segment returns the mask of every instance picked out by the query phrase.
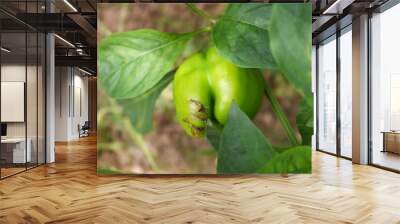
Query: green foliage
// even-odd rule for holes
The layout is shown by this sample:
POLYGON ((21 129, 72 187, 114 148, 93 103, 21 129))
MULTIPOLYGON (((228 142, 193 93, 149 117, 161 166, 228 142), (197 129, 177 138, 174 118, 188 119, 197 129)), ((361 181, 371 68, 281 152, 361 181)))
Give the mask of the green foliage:
POLYGON ((311 150, 310 146, 298 146, 285 150, 267 162, 265 166, 258 170, 259 173, 311 173, 311 150))
POLYGON ((269 33, 270 19, 272 4, 247 3, 245 4, 231 4, 226 8, 225 12, 218 20, 212 31, 213 40, 221 55, 227 58, 239 67, 252 68, 267 68, 271 70, 275 69, 276 65, 270 51, 269 42, 269 33))
POLYGON ((314 120, 313 113, 313 107, 310 107, 307 102, 303 99, 300 103, 300 105, 299 110, 297 114, 296 119, 297 126, 302 137, 302 145, 311 145, 311 138, 313 134, 313 118, 314 120))
POLYGON ((216 125, 212 124, 208 124, 206 128, 206 137, 209 143, 210 143, 214 150, 218 151, 219 147, 219 145, 221 137, 222 131, 220 128, 216 127, 216 125))
POLYGON ((177 58, 182 51, 186 43, 195 33, 179 34, 171 34, 148 29, 142 29, 128 32, 116 33, 101 41, 99 48, 99 80, 102 88, 112 97, 116 99, 129 99, 137 97, 144 94, 161 80, 172 68, 177 58))
POLYGON ((218 160, 217 169, 218 173, 255 173, 277 153, 266 139, 261 132, 249 119, 246 114, 241 111, 235 103, 232 103, 229 113, 228 121, 225 126, 222 133, 218 153, 218 160))
POLYGON ((175 71, 171 71, 166 74, 159 82, 145 93, 137 97, 135 97, 130 99, 116 100, 122 108, 124 113, 129 116, 133 126, 135 127, 135 130, 141 133, 146 133, 152 130, 153 117, 153 113, 156 101, 165 87, 172 81, 175 71))
POLYGON ((291 84, 305 96, 305 101, 312 107, 311 80, 311 57, 312 39, 311 20, 312 22, 311 4, 292 4, 274 4, 271 17, 270 26, 270 48, 275 60, 278 65, 279 69, 291 84))
POLYGON ((266 83, 265 86, 265 94, 269 101, 273 112, 280 122, 292 146, 296 146, 300 144, 299 143, 294 131, 289 122, 289 121, 286 116, 277 99, 270 86, 266 83))
MULTIPOLYGON (((265 92, 275 114, 281 123, 290 141, 294 147, 284 150, 273 148, 267 139, 240 108, 235 103, 231 105, 227 122, 222 127, 206 126, 206 136, 218 155, 217 173, 311 173, 311 136, 313 132, 313 103, 311 89, 311 4, 290 4, 230 4, 222 15, 216 19, 203 12, 194 5, 189 5, 190 9, 210 23, 209 26, 190 33, 174 34, 147 29, 138 30, 113 34, 99 43, 99 86, 123 109, 123 113, 127 115, 135 130, 142 133, 150 131, 152 127, 152 118, 155 102, 163 90, 172 80, 175 72, 170 72, 190 39, 201 32, 211 32, 212 45, 215 45, 220 55, 237 66, 247 68, 255 68, 279 71, 296 89, 303 97, 296 119, 297 127, 302 137, 302 146, 299 146, 294 130, 275 97, 272 88, 265 92)), ((97 173, 115 173, 115 170, 99 169, 97 173)), ((255 97, 248 96, 245 100, 251 102, 255 97)), ((217 88, 227 87, 223 85, 217 88)))
POLYGON ((233 103, 230 110, 228 122, 220 136, 218 132, 213 132, 214 146, 219 139, 218 161, 217 172, 223 174, 228 173, 307 173, 311 172, 311 150, 310 146, 298 146, 285 149, 275 149, 270 145, 268 141, 259 130, 237 106, 233 103))

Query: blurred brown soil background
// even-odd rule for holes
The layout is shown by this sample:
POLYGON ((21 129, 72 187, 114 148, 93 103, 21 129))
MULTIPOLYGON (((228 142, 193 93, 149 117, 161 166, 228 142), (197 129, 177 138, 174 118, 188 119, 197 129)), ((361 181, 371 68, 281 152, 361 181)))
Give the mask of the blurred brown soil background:
MULTIPOLYGON (((172 85, 169 85, 157 102, 154 117, 154 127, 153 131, 143 136, 146 145, 153 154, 161 173, 216 173, 216 155, 214 151, 205 139, 194 139, 186 135, 176 121, 172 95, 172 85)), ((189 10, 185 4, 176 3, 172 4, 147 3, 127 4, 98 4, 98 41, 115 32, 120 32, 146 28, 151 28, 166 32, 181 33, 194 31, 201 27, 206 26, 206 21, 189 10)), ((104 123, 103 131, 111 134, 108 139, 98 139, 98 142, 117 143, 118 147, 111 150, 104 150, 98 154, 98 168, 109 168, 127 173, 151 173, 155 172, 148 163, 145 157, 134 141, 128 140, 123 129, 119 128, 119 134, 114 134, 118 122, 109 123, 99 120, 104 123)), ((300 97, 281 75, 273 75, 266 71, 265 78, 276 94, 291 124, 295 127, 296 121, 296 114, 300 97)), ((283 129, 271 110, 266 98, 264 97, 262 106, 254 121, 273 145, 283 147, 289 144, 283 129)), ((206 49, 209 38, 207 34, 193 39, 188 45, 178 63, 191 54, 199 50, 206 49)), ((196 5, 216 17, 224 10, 226 4, 208 3, 196 5)), ((99 90, 99 109, 110 106, 107 102, 105 93, 99 90)))

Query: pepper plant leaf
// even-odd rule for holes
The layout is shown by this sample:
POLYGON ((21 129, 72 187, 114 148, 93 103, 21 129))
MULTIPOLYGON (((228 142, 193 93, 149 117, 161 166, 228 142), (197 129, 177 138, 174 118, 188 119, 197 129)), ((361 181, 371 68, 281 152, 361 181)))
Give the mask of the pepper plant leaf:
POLYGON ((244 4, 230 4, 219 18, 212 31, 212 35, 214 43, 221 55, 240 67, 249 68, 266 68, 273 70, 277 67, 270 51, 269 42, 269 27, 272 4, 258 3, 246 3, 244 4))
POLYGON ((99 82, 102 88, 106 91, 108 95, 118 100, 135 98, 145 93, 159 82, 172 68, 177 58, 183 50, 187 42, 196 33, 176 34, 167 33, 149 29, 142 29, 134 31, 115 33, 101 41, 99 45, 99 82))
POLYGON ((219 150, 219 146, 221 137, 222 131, 214 125, 210 124, 206 126, 206 137, 211 146, 217 151, 219 150))
POLYGON ((296 120, 297 126, 302 138, 302 145, 311 145, 311 140, 313 133, 313 118, 314 120, 313 113, 313 107, 310 107, 304 99, 300 102, 299 109, 297 113, 296 120))
POLYGON ((172 81, 175 70, 167 73, 158 83, 145 93, 137 97, 129 99, 117 100, 120 106, 122 106, 124 114, 126 114, 129 118, 136 131, 140 133, 146 133, 152 130, 153 114, 156 102, 162 92, 168 85, 172 81))
POLYGON ((258 170, 259 173, 310 173, 312 168, 311 157, 311 146, 298 146, 285 150, 278 154, 264 165, 261 169, 258 170))
POLYGON ((218 173, 226 174, 227 173, 255 173, 264 166, 267 162, 273 158, 276 152, 268 141, 261 132, 247 116, 247 115, 240 110, 236 103, 232 103, 229 113, 228 120, 223 130, 219 144, 217 169, 218 173))
POLYGON ((312 14, 311 4, 287 4, 281 3, 283 4, 274 4, 271 14, 269 38, 265 38, 265 41, 270 41, 270 48, 273 56, 280 70, 286 78, 305 98, 306 103, 311 106, 313 106, 311 88, 311 68, 312 32, 311 28, 312 14))

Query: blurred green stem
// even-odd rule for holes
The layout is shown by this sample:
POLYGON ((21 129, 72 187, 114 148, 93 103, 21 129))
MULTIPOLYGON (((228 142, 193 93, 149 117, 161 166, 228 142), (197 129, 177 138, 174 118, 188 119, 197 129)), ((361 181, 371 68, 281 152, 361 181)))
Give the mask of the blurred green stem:
POLYGON ((213 24, 216 22, 215 19, 211 18, 213 17, 209 15, 209 14, 204 11, 200 9, 192 3, 186 3, 186 5, 191 11, 205 19, 209 21, 213 24))
POLYGON ((271 105, 271 107, 274 113, 277 117, 283 127, 284 130, 292 146, 296 146, 300 144, 297 138, 294 130, 290 124, 288 119, 283 110, 271 88, 266 82, 265 84, 264 91, 271 105))
POLYGON ((127 118, 125 118, 124 122, 129 135, 135 142, 140 148, 143 152, 152 169, 153 170, 157 172, 159 169, 151 153, 149 148, 144 139, 142 135, 134 131, 134 130, 129 119, 127 118))
POLYGON ((196 35, 204 32, 208 32, 211 31, 212 27, 211 29, 211 26, 208 26, 200 28, 199 29, 192 32, 193 35, 196 35))
POLYGON ((116 113, 120 115, 126 130, 127 130, 130 139, 135 142, 145 155, 146 159, 153 171, 157 172, 159 169, 149 148, 144 139, 142 134, 136 132, 134 129, 130 120, 122 115, 120 107, 114 99, 110 99, 110 103, 111 105, 108 109, 108 110, 104 108, 99 111, 98 115, 98 119, 99 121, 103 119, 106 114, 112 112, 116 113))

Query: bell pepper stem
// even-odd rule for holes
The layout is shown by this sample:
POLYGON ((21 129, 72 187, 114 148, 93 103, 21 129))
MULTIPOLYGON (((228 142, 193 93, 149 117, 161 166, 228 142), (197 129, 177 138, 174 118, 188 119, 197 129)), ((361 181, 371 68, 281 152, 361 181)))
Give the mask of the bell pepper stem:
POLYGON ((265 84, 264 91, 271 105, 271 108, 275 115, 278 119, 280 122, 292 146, 296 146, 301 144, 300 143, 297 138, 294 130, 290 124, 288 119, 277 99, 270 86, 266 83, 265 84))

